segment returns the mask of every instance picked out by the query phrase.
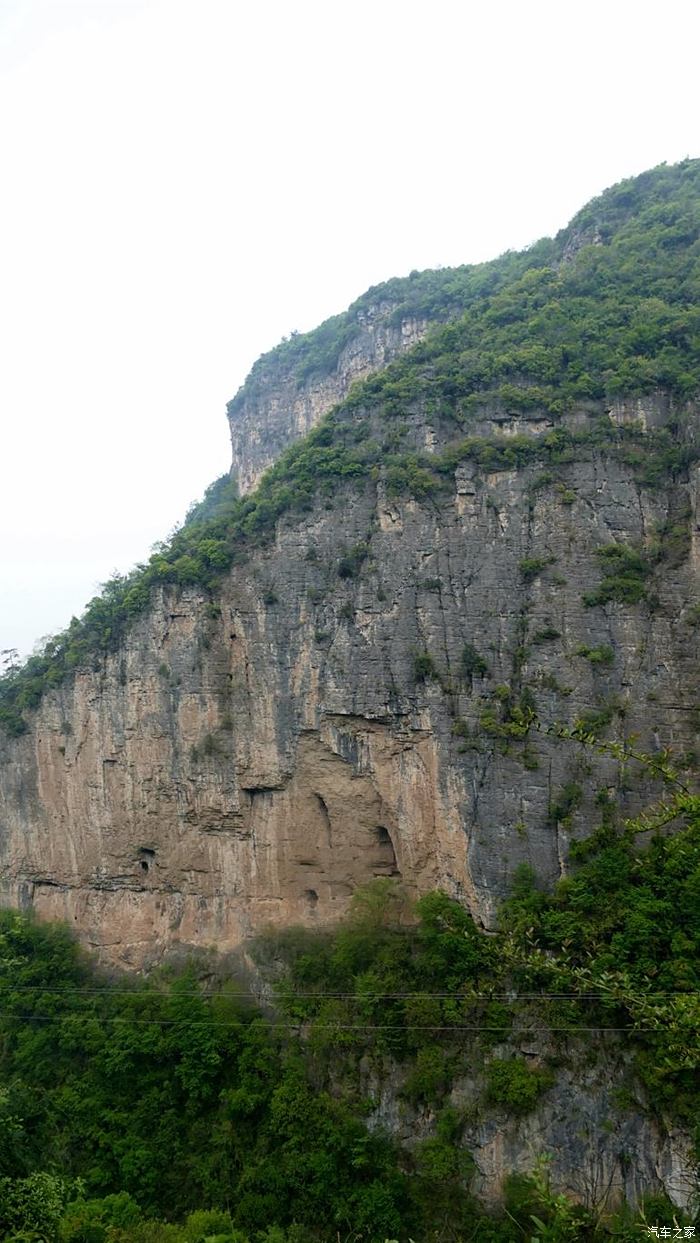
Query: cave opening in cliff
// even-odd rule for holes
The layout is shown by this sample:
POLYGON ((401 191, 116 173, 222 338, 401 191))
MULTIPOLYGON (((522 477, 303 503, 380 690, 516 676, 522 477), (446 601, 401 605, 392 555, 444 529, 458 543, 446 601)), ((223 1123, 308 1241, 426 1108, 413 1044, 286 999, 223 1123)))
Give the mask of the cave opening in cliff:
POLYGON ((139 856, 139 864, 141 871, 147 874, 155 858, 155 851, 153 848, 141 847, 138 852, 139 856))
POLYGON ((398 866, 392 838, 387 828, 381 824, 373 829, 377 852, 374 870, 374 876, 401 876, 398 866))
POLYGON ((315 797, 318 809, 320 813, 323 835, 325 839, 325 844, 330 848, 332 845, 332 839, 331 822, 327 804, 321 795, 316 792, 315 797))

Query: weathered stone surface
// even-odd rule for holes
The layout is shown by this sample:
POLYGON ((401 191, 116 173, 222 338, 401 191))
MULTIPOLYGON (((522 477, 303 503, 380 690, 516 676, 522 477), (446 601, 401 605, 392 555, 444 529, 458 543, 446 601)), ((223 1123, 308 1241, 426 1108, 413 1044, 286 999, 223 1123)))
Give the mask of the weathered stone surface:
MULTIPOLYGON (((589 1045, 556 1050, 558 1068, 552 1083, 530 1113, 518 1118, 487 1102, 485 1075, 477 1068, 472 1074, 457 1074, 449 1096, 449 1104, 468 1119, 460 1142, 474 1160, 473 1191, 483 1203, 497 1208, 502 1203, 506 1180, 513 1174, 530 1175, 543 1166, 553 1189, 600 1213, 613 1210, 622 1203, 636 1204, 645 1196, 664 1193, 676 1207, 686 1209, 693 1205, 697 1184, 696 1164, 691 1137, 669 1122, 646 1114, 643 1100, 623 1107, 617 1094, 627 1069, 625 1054, 608 1039, 605 1052, 589 1045)), ((362 1067, 362 1089, 374 1106, 367 1122, 371 1129, 388 1130, 410 1149, 434 1133, 435 1117, 430 1108, 410 1105, 403 1094, 404 1072, 392 1065, 380 1071, 369 1063, 362 1067)), ((541 1041, 540 1055, 556 1052, 541 1041)), ((541 1055, 528 1058, 534 1065, 542 1062, 541 1055)))
POLYGON ((242 495, 253 489, 264 472, 288 445, 305 434, 320 421, 323 415, 346 396, 352 384, 387 365, 391 360, 417 343, 430 327, 428 319, 408 317, 395 324, 391 322, 394 304, 382 302, 359 314, 356 334, 340 353, 336 367, 327 375, 312 377, 299 384, 292 368, 272 367, 269 378, 241 402, 236 399, 229 404, 229 420, 232 448, 232 476, 242 495))
MULTIPOLYGON (((43 916, 67 918, 105 959, 137 967, 175 945, 232 948, 265 924, 332 922, 346 910, 351 891, 375 875, 399 874, 413 893, 440 887, 468 905, 476 919, 491 927, 517 865, 528 862, 548 885, 566 871, 569 840, 596 824, 595 792, 609 788, 628 813, 647 800, 650 788, 637 778, 623 787, 614 761, 535 731, 525 741, 493 737, 483 720, 498 710, 498 686, 533 695, 542 724, 574 721, 588 710, 610 709, 612 731, 636 736, 643 747, 691 751, 696 741, 698 630, 686 620, 697 597, 697 478, 653 490, 639 487, 629 466, 593 451, 563 468, 565 482, 541 487, 541 466, 483 474, 470 462, 458 467, 449 493, 423 502, 387 495, 381 478, 358 492, 345 491, 304 517, 281 521, 273 545, 253 553, 222 582, 217 611, 196 590, 162 591, 119 651, 44 697, 28 735, 0 744, 0 871, 4 901, 31 903, 43 916), (654 603, 586 608, 581 597, 601 580, 595 548, 615 541, 651 547, 668 516, 686 512, 688 555, 660 565, 650 582, 654 603), (369 552, 353 579, 338 575, 341 551, 363 541, 369 552), (552 813, 562 788, 580 784, 581 802, 562 823, 552 813), (464 675, 461 656, 467 643, 483 657, 489 672, 464 675), (614 663, 595 665, 579 649, 611 646, 614 663), (428 654, 434 676, 416 678, 416 659, 428 654), (520 562, 535 558, 546 563, 534 577, 523 575, 520 562)), ((423 444, 426 426, 417 415, 410 436, 423 444)))
POLYGON ((468 1128, 463 1140, 476 1163, 475 1193, 484 1201, 497 1205, 502 1199, 505 1180, 513 1173, 531 1174, 538 1156, 549 1157, 548 1170, 553 1188, 598 1211, 610 1210, 624 1202, 635 1204, 650 1194, 665 1193, 676 1207, 688 1208, 694 1197, 696 1182, 691 1137, 670 1124, 666 1125, 638 1109, 621 1109, 614 1098, 617 1084, 608 1059, 601 1057, 595 1067, 559 1070, 555 1083, 532 1113, 521 1120, 491 1111, 478 1126, 468 1128))

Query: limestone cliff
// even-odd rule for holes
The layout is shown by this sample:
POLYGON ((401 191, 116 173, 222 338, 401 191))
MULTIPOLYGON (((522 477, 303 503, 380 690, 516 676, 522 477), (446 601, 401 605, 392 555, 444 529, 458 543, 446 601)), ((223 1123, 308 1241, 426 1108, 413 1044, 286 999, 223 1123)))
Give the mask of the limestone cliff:
POLYGON ((624 183, 585 208, 559 237, 485 265, 419 274, 372 289, 343 314, 261 358, 229 408, 237 481, 245 491, 274 460, 256 492, 237 501, 221 497, 130 577, 120 580, 38 658, 0 685, 0 873, 3 897, 70 920, 107 959, 136 967, 176 944, 230 949, 268 922, 322 924, 343 914, 354 888, 376 875, 399 875, 412 893, 442 886, 490 928, 517 867, 528 862, 546 886, 566 872, 570 838, 591 833, 604 797, 624 816, 652 793, 646 780, 551 733, 560 725, 633 739, 647 751, 672 746, 691 776, 697 756, 699 364, 693 278, 700 211, 700 161, 689 162, 624 183))
POLYGON ((426 317, 403 314, 400 302, 379 301, 358 309, 351 319, 351 331, 342 335, 350 338, 340 348, 330 370, 305 376, 300 373, 298 356, 280 361, 274 351, 267 369, 259 366, 259 371, 228 406, 228 412, 232 449, 232 477, 241 493, 249 492, 286 447, 318 424, 323 415, 346 396, 352 383, 387 365, 392 359, 414 345, 424 336, 430 323, 426 317))
MULTIPOLYGON (((597 793, 621 782, 614 763, 538 732, 508 727, 517 717, 505 701, 531 696, 544 727, 599 712, 650 750, 670 744, 679 752, 691 752, 696 730, 698 638, 689 610, 697 595, 698 471, 669 490, 644 488, 627 465, 601 447, 583 452, 548 482, 537 462, 518 470, 459 465, 440 500, 390 496, 381 478, 346 487, 308 516, 280 521, 273 544, 255 551, 223 579, 215 601, 199 590, 162 588, 119 648, 44 696, 28 734, 2 743, 2 870, 5 901, 31 903, 42 915, 69 919, 107 958, 136 967, 176 942, 229 949, 267 923, 332 921, 345 911, 352 890, 375 875, 400 875, 415 893, 439 886, 468 904, 476 919, 490 925, 517 865, 528 861, 548 885, 565 872, 569 837, 588 831, 597 793), (643 546, 681 518, 683 553, 657 562, 653 601, 588 608, 582 599, 601 579, 595 549, 617 543, 643 546), (576 786, 575 805, 557 812, 561 791, 576 786)), ((670 413, 658 400, 610 410, 609 421, 635 413, 656 421, 670 413)), ((615 788, 623 811, 637 806, 648 789, 615 788)), ((428 428, 419 413, 410 426, 414 440, 425 443, 428 428)), ((697 409, 686 409, 688 436, 697 423, 697 409)))

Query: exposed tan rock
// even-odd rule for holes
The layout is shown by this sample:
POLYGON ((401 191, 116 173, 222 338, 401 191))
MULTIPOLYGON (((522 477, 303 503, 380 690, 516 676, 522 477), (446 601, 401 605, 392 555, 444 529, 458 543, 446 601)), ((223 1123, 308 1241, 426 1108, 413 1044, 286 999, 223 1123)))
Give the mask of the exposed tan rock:
POLYGON ((694 506, 697 481, 649 491, 639 487, 629 467, 595 453, 568 467, 568 504, 554 487, 531 489, 541 467, 483 473, 467 462, 456 470, 452 494, 426 503, 387 495, 381 479, 360 491, 339 491, 332 505, 280 523, 273 547, 260 549, 222 581, 216 617, 205 597, 194 589, 160 591, 119 650, 45 696, 25 736, 0 742, 0 875, 5 902, 31 904, 42 916, 67 918, 104 959, 137 967, 175 946, 231 949, 266 924, 324 924, 344 914, 352 891, 374 876, 398 875, 413 894, 439 886, 468 905, 476 919, 491 927, 517 866, 527 862, 550 884, 567 868, 568 842, 594 824, 596 788, 613 788, 624 811, 632 812, 650 797, 647 785, 617 789, 617 766, 606 756, 585 757, 542 732, 504 743, 483 728, 498 685, 531 688, 542 722, 573 722, 586 710, 614 704, 613 730, 637 736, 640 745, 690 750, 695 740, 698 629, 682 620, 696 598, 697 521, 690 518, 689 558, 661 569, 654 581, 656 606, 585 608, 581 597, 601 580, 595 547, 615 540, 644 546, 686 497, 694 506), (589 764, 581 806, 561 825, 551 819, 558 791, 577 779, 581 763, 589 764), (364 540, 369 555, 354 580, 339 577, 339 530, 347 547, 364 540), (467 642, 484 657, 488 674, 464 677, 461 661, 467 642), (577 653, 604 643, 614 648, 614 664, 597 668, 577 653), (545 569, 529 582, 518 570, 523 557, 545 557, 545 569), (415 678, 418 654, 429 653, 436 676, 415 678), (560 637, 543 643, 536 637, 546 626, 560 637))

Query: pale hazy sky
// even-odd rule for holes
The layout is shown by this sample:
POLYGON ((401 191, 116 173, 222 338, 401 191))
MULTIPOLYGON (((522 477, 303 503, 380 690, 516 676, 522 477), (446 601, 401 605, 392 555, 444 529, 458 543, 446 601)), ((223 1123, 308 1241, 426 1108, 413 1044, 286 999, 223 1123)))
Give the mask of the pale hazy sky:
POLYGON ((591 197, 624 176, 699 153, 697 63, 700 7, 696 1, 550 0, 353 0, 0 0, 0 412, 0 646, 29 652, 37 639, 63 627, 114 569, 126 570, 182 519, 189 503, 230 464, 224 408, 258 354, 293 329, 305 330, 340 310, 372 284, 415 268, 479 261, 556 231, 591 197))

